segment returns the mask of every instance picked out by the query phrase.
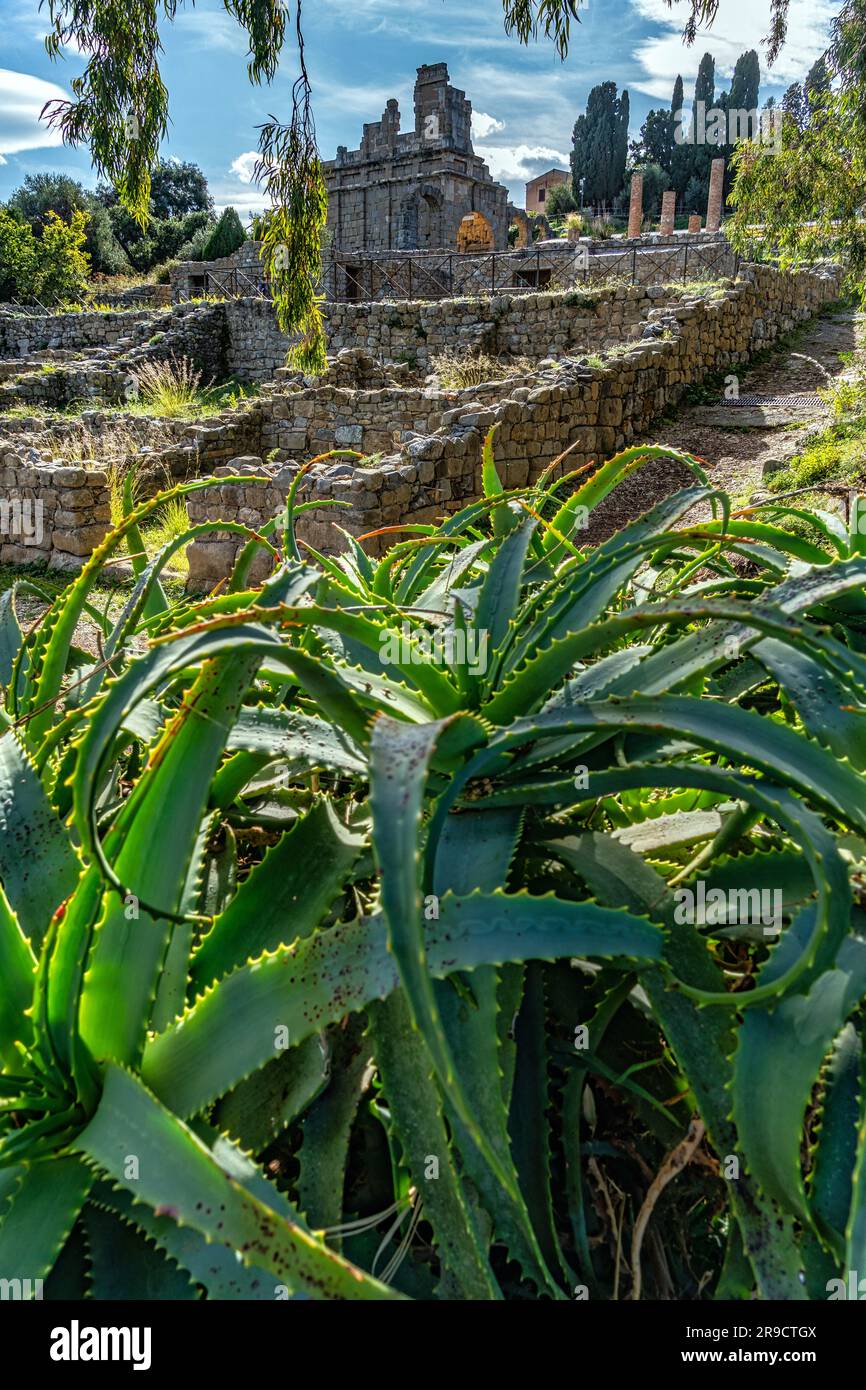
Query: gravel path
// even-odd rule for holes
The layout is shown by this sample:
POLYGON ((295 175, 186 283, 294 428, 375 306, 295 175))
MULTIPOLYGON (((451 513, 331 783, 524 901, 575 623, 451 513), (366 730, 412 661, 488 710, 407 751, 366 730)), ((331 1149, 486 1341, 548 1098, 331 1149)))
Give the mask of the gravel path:
MULTIPOLYGON (((725 407, 724 416, 731 416, 731 426, 719 425, 719 407, 703 405, 684 408, 664 431, 664 440, 705 460, 710 480, 735 498, 747 500, 751 494, 762 490, 763 466, 772 461, 784 462, 801 449, 804 431, 825 425, 831 413, 828 405, 818 402, 810 410, 789 412, 800 417, 801 423, 778 423, 766 428, 736 428, 736 419, 741 407, 725 407)), ((866 339, 866 316, 852 309, 826 315, 811 322, 794 347, 778 351, 753 368, 745 368, 739 378, 739 393, 754 393, 761 396, 779 396, 815 392, 847 370, 839 355, 850 352, 866 339)), ((747 419, 754 413, 744 409, 747 419)))

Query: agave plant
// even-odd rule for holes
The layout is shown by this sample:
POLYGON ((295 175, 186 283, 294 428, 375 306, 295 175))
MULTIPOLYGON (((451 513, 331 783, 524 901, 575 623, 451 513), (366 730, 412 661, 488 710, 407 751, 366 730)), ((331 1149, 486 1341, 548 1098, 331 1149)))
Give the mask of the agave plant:
POLYGON ((123 1289, 127 1297, 503 1298, 597 1296, 813 1297, 864 1255, 859 1006, 866 983, 866 950, 858 897, 866 853, 863 544, 833 517, 784 509, 733 517, 694 459, 660 447, 630 449, 600 468, 503 491, 489 438, 484 449, 484 496, 439 526, 412 526, 376 561, 351 536, 338 560, 298 546, 294 492, 282 519, 257 534, 219 522, 193 528, 145 564, 119 617, 110 624, 89 598, 101 566, 167 499, 208 483, 185 484, 129 513, 34 630, 21 634, 12 589, 0 608, 5 731, 0 739, 0 956, 0 1278, 44 1279, 48 1298, 123 1289), (696 480, 605 541, 586 546, 582 523, 619 482, 652 457, 676 457, 696 480), (158 577, 179 544, 227 528, 247 539, 225 591, 170 605, 158 577), (781 893, 776 932, 710 915, 683 922, 680 901, 765 890, 781 893), (669 1241, 647 1237, 649 1179, 685 1142, 695 1161, 670 1199, 669 1241), (103 629, 103 658, 96 664, 73 644, 84 613, 103 629), (262 588, 249 588, 250 563, 265 546, 274 564, 262 588))

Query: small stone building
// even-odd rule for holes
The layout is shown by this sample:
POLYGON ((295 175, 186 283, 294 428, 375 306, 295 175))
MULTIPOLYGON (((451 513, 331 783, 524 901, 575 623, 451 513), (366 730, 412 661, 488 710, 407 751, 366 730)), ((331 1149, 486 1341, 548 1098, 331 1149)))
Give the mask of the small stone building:
POLYGON ((471 241, 493 249, 507 248, 507 189, 493 180, 486 164, 474 153, 471 141, 471 105, 463 92, 449 85, 447 65, 440 63, 418 67, 414 95, 414 129, 401 134, 398 101, 390 99, 380 121, 365 125, 359 150, 339 146, 336 159, 323 165, 329 195, 328 228, 338 251, 378 252, 393 250, 457 250, 461 222, 473 216, 471 241))
POLYGON ((553 168, 541 174, 526 184, 526 212, 531 213, 545 213, 546 197, 552 188, 559 185, 570 183, 571 177, 569 171, 553 168))

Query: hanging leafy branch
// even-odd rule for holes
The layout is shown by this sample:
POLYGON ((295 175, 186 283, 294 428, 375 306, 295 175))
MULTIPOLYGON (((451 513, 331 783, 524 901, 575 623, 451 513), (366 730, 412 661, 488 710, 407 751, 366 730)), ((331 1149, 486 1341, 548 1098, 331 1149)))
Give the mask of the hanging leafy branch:
POLYGON ((735 175, 731 196, 735 216, 726 225, 729 240, 740 253, 753 256, 761 251, 777 256, 783 266, 792 266, 841 250, 848 268, 850 288, 862 286, 866 269, 866 231, 861 214, 866 198, 866 125, 864 121, 866 13, 865 0, 849 0, 834 21, 827 65, 837 83, 816 95, 800 120, 786 111, 782 127, 781 149, 756 141, 741 142, 732 159, 735 175))
POLYGON ((311 106, 311 88, 306 67, 301 18, 301 0, 296 7, 296 35, 301 71, 292 88, 292 113, 288 125, 273 116, 260 129, 259 156, 254 173, 255 180, 263 184, 272 204, 264 219, 262 254, 265 272, 272 289, 279 324, 284 332, 300 331, 300 341, 291 349, 290 360, 300 369, 312 372, 323 370, 326 360, 326 340, 320 305, 323 297, 317 290, 321 272, 321 244, 327 213, 327 193, 317 146, 311 106))

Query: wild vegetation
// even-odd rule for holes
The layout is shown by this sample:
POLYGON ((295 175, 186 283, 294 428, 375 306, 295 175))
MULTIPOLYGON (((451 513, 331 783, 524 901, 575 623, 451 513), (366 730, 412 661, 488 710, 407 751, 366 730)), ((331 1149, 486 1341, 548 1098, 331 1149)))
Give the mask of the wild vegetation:
POLYGON ((594 507, 645 463, 674 451, 634 447, 591 474, 503 492, 487 440, 484 496, 439 526, 412 526, 375 562, 354 539, 340 562, 298 547, 293 495, 281 523, 249 537, 224 592, 169 602, 160 579, 178 536, 148 563, 139 536, 157 510, 208 482, 187 483, 135 509, 130 488, 123 520, 39 624, 23 633, 15 616, 25 580, 4 596, 0 940, 5 987, 0 1008, 0 1265, 7 1277, 44 1277, 46 1298, 93 1292, 155 1297, 322 1298, 824 1297, 827 1280, 864 1259, 863 1139, 859 1124, 860 1007, 866 976, 860 885, 866 864, 862 536, 825 517, 809 516, 810 539, 785 522, 736 517, 687 455, 694 482, 594 548, 583 541, 594 507), (138 559, 135 589, 113 622, 90 602, 93 585, 125 539, 138 559), (778 896, 749 922, 725 905, 756 890, 778 896), (81 653, 76 635, 85 616, 101 628, 99 660, 81 653), (274 566, 260 589, 248 586, 249 564, 264 546, 274 566), (710 501, 715 519, 690 525, 691 509, 710 501))

